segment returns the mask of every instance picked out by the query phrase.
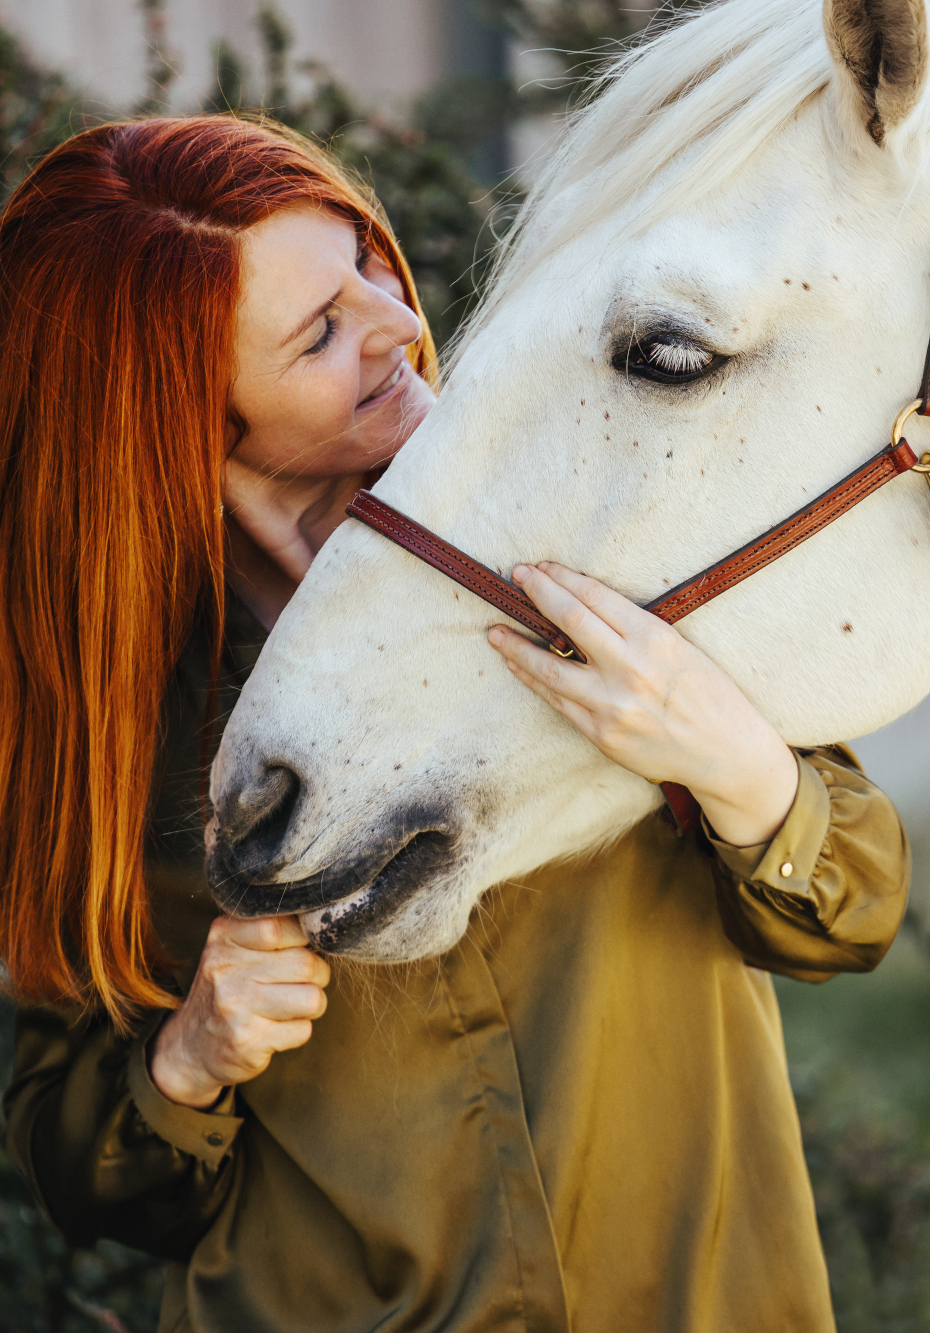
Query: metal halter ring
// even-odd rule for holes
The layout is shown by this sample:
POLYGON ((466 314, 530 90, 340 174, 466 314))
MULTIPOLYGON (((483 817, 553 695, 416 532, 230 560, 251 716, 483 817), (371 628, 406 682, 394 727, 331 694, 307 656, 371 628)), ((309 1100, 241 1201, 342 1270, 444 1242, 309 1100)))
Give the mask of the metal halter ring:
MULTIPOLYGON (((923 399, 917 399, 909 403, 899 412, 893 424, 891 435, 891 441, 892 447, 896 447, 901 441, 904 426, 909 417, 917 412, 923 406, 923 399)), ((930 486, 930 451, 925 451, 921 456, 919 462, 915 464, 911 470, 917 472, 925 474, 930 486)))

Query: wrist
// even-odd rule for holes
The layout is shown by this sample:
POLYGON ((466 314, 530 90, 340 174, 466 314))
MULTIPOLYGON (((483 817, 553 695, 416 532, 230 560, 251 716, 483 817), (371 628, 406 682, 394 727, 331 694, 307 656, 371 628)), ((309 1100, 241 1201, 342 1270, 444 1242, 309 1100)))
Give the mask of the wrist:
POLYGON ((779 738, 779 746, 767 764, 741 775, 724 786, 710 788, 692 787, 692 794, 701 806, 708 821, 721 841, 736 847, 754 846, 770 842, 786 819, 794 803, 798 791, 799 773, 796 755, 779 738))
POLYGON ((179 1013, 167 1020, 158 1033, 149 1057, 148 1066, 150 1079, 159 1093, 171 1102, 198 1110, 209 1110, 220 1098, 225 1090, 225 1085, 216 1081, 198 1062, 188 1059, 183 1049, 183 1040, 178 1032, 179 1013))

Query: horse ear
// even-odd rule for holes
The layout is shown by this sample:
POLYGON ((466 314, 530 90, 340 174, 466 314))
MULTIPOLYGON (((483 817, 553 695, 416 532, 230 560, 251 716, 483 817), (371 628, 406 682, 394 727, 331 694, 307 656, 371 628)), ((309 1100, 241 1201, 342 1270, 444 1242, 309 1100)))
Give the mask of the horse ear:
POLYGON ((824 25, 829 46, 841 79, 852 94, 861 120, 875 142, 881 146, 888 131, 904 121, 915 108, 924 90, 928 67, 928 42, 926 0, 824 0, 824 25))

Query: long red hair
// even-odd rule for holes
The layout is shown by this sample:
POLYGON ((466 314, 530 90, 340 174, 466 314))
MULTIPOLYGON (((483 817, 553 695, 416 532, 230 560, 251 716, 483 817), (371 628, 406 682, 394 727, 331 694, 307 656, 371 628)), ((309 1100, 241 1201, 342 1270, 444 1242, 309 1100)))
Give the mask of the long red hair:
MULTIPOLYGON (((347 217, 399 275, 411 306, 422 316, 408 268, 378 207, 324 152, 285 131, 220 116, 110 124, 81 133, 52 152, 15 191, 0 221, 0 932, 0 951, 12 991, 22 998, 103 1004, 122 1028, 141 1009, 174 1004, 163 986, 143 875, 142 854, 162 695, 196 615, 209 620, 218 664, 224 611, 221 487, 229 385, 233 377, 240 234, 280 209, 308 200, 347 217)), ((424 335, 410 357, 418 370, 429 371, 434 353, 424 320, 424 335)))

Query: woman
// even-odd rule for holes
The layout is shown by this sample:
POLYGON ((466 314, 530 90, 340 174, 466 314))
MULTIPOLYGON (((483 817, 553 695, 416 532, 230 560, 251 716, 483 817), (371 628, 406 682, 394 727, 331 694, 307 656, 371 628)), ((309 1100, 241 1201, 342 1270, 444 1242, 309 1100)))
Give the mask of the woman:
MULTIPOLYGON (((907 847, 895 812, 841 749, 796 757, 719 670, 686 642, 608 590, 554 565, 514 574, 548 614, 578 622, 598 666, 571 699, 546 685, 546 656, 508 630, 490 636, 516 672, 615 759, 640 772, 688 776, 706 811, 705 835, 671 856, 656 821, 646 821, 599 862, 608 897, 630 875, 650 912, 630 915, 631 934, 600 940, 599 968, 624 967, 651 988, 639 1032, 600 1035, 601 1014, 573 1034, 559 1027, 562 942, 494 973, 535 908, 502 895, 469 941, 489 1004, 479 1027, 508 1032, 517 1071, 512 1106, 477 1064, 478 1085, 436 1081, 448 1052, 479 1037, 460 1014, 438 1028, 432 1002, 454 958, 408 970, 339 971, 332 1011, 319 1030, 330 967, 307 951, 295 918, 245 922, 217 916, 203 885, 198 801, 212 709, 223 715, 275 617, 340 517, 347 496, 389 460, 429 408, 428 343, 405 264, 379 215, 317 150, 268 130, 212 118, 102 127, 58 148, 18 190, 0 224, 4 510, 0 526, 0 770, 5 806, 0 948, 21 999, 16 1072, 6 1100, 11 1148, 55 1222, 75 1244, 106 1234, 175 1261, 163 1311, 163 1330, 566 1329, 829 1329, 829 1300, 769 983, 739 961, 815 979, 877 964, 904 911, 907 847), (532 1086, 560 1034, 556 1084, 571 1085, 612 1046, 649 1085, 656 1137, 625 1124, 605 1148, 576 1125, 547 1140, 532 1086), (661 1009, 662 969, 668 958, 723 996, 716 1107, 667 1108, 660 1071, 675 1040, 675 1016, 661 1009), (623 1234, 604 1233, 585 1211, 585 1183, 636 1176, 648 1182, 623 1234), (711 1113, 706 1143, 716 1203, 688 1193, 706 1164, 675 1164, 674 1119, 711 1113), (546 1196, 551 1162, 569 1144, 578 1161, 570 1199, 546 1196), (715 1240, 734 1196, 749 1209, 745 1254, 715 1240), (476 1129, 477 1157, 436 1167, 463 1122, 476 1129), (664 1258, 630 1273, 623 1263, 644 1235, 664 1258), (651 1203, 649 1181, 676 1205, 672 1216, 651 1203), (677 881, 661 912, 663 877, 674 862, 677 881), (610 627, 622 619, 632 653, 610 627)), ((594 879, 587 865, 537 876, 566 881, 578 923, 594 879)))

